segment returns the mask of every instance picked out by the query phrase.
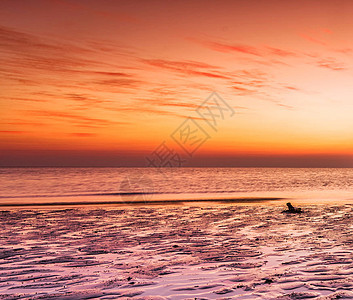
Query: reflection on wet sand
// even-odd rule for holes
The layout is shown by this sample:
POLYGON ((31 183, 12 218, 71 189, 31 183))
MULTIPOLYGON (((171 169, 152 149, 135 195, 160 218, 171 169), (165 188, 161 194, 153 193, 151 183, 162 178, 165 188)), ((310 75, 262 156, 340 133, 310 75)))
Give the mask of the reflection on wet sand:
POLYGON ((139 299, 179 299, 194 298, 213 299, 223 297, 239 299, 299 299, 310 298, 331 299, 353 297, 353 262, 351 217, 353 206, 347 205, 303 206, 303 214, 282 214, 283 207, 272 205, 218 205, 209 206, 159 206, 147 207, 135 206, 125 209, 103 207, 99 209, 85 208, 49 210, 39 209, 1 210, 0 291, 4 299, 27 297, 34 299, 44 297, 113 299, 119 297, 135 297, 139 299))

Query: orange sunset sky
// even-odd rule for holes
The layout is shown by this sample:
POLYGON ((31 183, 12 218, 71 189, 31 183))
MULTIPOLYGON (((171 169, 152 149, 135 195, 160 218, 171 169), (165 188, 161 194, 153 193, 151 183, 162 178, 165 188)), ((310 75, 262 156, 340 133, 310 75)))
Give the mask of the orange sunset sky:
POLYGON ((211 137, 186 159, 186 165, 197 166, 324 166, 353 167, 353 79, 353 1, 198 1, 28 0, 1 0, 0 5, 0 166, 145 166, 145 158, 166 140, 168 147, 185 155, 170 136, 189 116, 211 137), (214 90, 236 113, 232 116, 225 116, 214 131, 197 113, 197 108, 214 90))

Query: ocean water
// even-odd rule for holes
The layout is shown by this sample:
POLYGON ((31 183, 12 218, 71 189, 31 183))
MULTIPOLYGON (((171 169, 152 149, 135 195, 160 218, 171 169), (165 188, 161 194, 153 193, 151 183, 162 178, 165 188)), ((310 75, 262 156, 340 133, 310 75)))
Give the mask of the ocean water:
POLYGON ((145 203, 162 200, 191 200, 232 199, 258 197, 258 198, 277 197, 295 199, 309 199, 317 202, 329 199, 340 201, 348 201, 353 199, 353 168, 165 168, 161 169, 147 168, 0 168, 0 205, 31 203, 86 203, 93 202, 97 204, 106 202, 127 203, 143 201, 145 203))

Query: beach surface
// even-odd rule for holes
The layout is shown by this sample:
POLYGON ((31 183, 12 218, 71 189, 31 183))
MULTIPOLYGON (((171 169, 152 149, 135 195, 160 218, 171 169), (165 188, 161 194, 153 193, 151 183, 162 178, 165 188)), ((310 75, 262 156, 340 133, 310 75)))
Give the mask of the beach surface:
POLYGON ((107 207, 103 206, 99 208, 87 207, 49 209, 37 208, 4 208, 0 213, 0 291, 1 299, 46 299, 50 297, 57 299, 114 299, 119 298, 156 299, 353 299, 353 226, 352 221, 353 205, 303 205, 304 213, 291 215, 281 213, 285 206, 261 203, 256 205, 240 205, 228 204, 143 206, 107 207))

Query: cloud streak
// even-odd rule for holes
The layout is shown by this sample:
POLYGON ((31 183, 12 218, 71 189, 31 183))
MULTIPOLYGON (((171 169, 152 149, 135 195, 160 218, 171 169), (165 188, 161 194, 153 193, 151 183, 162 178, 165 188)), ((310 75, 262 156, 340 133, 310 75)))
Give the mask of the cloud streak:
MULTIPOLYGON (((141 79, 136 79, 136 75, 118 70, 124 68, 109 60, 109 56, 105 54, 102 61, 102 52, 82 43, 79 47, 72 41, 59 41, 41 37, 28 33, 21 32, 2 26, 0 28, 0 53, 5 57, 0 67, 0 76, 4 73, 6 79, 24 83, 34 86, 42 86, 47 85, 68 88, 73 88, 90 89, 95 82, 98 85, 106 87, 110 84, 114 86, 115 92, 118 85, 121 88, 122 92, 126 89, 136 88, 136 84, 142 84, 141 79)), ((119 53, 120 49, 115 49, 116 53, 119 53)))
POLYGON ((329 69, 335 71, 342 71, 347 69, 346 65, 344 63, 340 62, 335 59, 331 58, 326 58, 328 59, 323 59, 319 61, 318 62, 318 66, 324 68, 329 69))
POLYGON ((274 56, 281 57, 295 57, 299 55, 292 51, 287 50, 274 47, 268 46, 257 47, 250 45, 235 43, 230 43, 210 41, 191 39, 201 45, 207 48, 218 52, 227 53, 235 53, 255 57, 260 58, 267 57, 276 57, 274 56))
POLYGON ((50 118, 56 119, 60 121, 64 120, 65 121, 69 121, 77 124, 78 125, 91 125, 93 124, 97 126, 103 127, 108 126, 114 124, 124 125, 128 124, 128 122, 124 122, 114 121, 109 120, 100 118, 94 118, 82 115, 67 112, 48 110, 27 110, 23 112, 27 115, 39 117, 50 118))
POLYGON ((145 59, 141 60, 146 64, 151 66, 176 72, 193 76, 201 76, 222 79, 229 79, 229 76, 217 70, 221 67, 214 66, 199 62, 189 61, 173 61, 158 59, 145 59))

